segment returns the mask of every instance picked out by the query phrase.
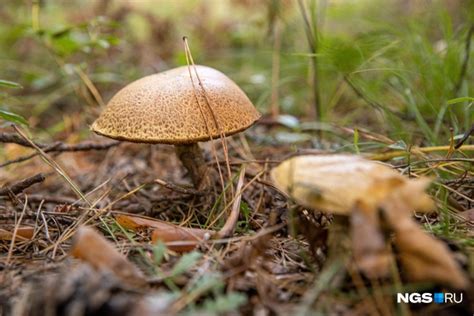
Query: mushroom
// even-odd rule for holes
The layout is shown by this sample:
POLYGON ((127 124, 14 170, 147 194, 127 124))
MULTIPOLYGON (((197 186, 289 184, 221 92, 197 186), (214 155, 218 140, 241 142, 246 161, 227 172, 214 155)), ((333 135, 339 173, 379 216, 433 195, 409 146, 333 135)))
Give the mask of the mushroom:
POLYGON ((373 278, 387 275, 390 270, 391 254, 386 246, 385 233, 389 232, 395 234, 395 244, 401 256, 403 265, 412 279, 418 281, 436 281, 456 287, 463 287, 466 283, 463 273, 445 245, 422 231, 410 217, 413 210, 428 212, 433 208, 433 202, 424 191, 430 181, 425 178, 408 179, 389 166, 354 155, 308 155, 290 158, 272 170, 271 175, 276 186, 300 204, 311 209, 334 214, 334 220, 329 229, 328 245, 329 249, 329 256, 326 266, 342 258, 348 259, 348 254, 352 253, 357 267, 369 277, 373 278), (436 249, 437 255, 433 254, 431 249, 436 249))
POLYGON ((114 139, 140 143, 163 144, 171 144, 175 146, 177 155, 188 172, 195 187, 199 189, 204 189, 210 185, 210 181, 206 164, 200 148, 197 143, 217 138, 223 135, 229 136, 245 130, 257 121, 261 116, 247 96, 234 82, 221 72, 209 67, 197 65, 192 67, 185 66, 148 76, 133 82, 122 89, 111 99, 98 119, 92 124, 91 129, 96 133, 114 139))

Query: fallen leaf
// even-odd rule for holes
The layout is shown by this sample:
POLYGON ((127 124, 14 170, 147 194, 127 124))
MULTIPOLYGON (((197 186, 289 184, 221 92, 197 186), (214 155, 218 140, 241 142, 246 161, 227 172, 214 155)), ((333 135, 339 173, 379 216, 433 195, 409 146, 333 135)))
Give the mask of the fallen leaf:
MULTIPOLYGON (((34 233, 34 227, 28 226, 22 226, 17 229, 16 238, 16 239, 21 240, 29 240, 33 237, 34 233)), ((13 236, 14 228, 13 226, 10 231, 4 229, 0 229, 0 240, 12 240, 13 236)))
POLYGON ((148 228, 153 228, 152 239, 153 244, 159 241, 166 243, 173 243, 171 244, 167 244, 168 248, 174 251, 181 252, 193 251, 200 242, 213 236, 215 232, 209 230, 181 227, 165 222, 142 217, 120 214, 115 217, 118 223, 125 228, 133 230, 138 230, 148 228))
POLYGON ((128 261, 126 257, 118 252, 114 246, 100 234, 92 228, 83 226, 78 229, 74 237, 71 253, 73 256, 88 263, 98 270, 103 270, 110 271, 122 281, 131 286, 143 286, 147 283, 143 274, 135 265, 128 261))

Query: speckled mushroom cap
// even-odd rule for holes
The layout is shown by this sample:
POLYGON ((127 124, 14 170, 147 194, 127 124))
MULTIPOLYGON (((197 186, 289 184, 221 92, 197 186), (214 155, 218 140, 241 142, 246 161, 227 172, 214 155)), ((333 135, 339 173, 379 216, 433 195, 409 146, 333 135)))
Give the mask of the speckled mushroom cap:
POLYGON ((160 73, 148 76, 133 82, 122 89, 112 98, 99 118, 92 124, 91 129, 98 134, 115 139, 135 142, 177 144, 188 144, 219 137, 219 131, 214 122, 212 112, 220 129, 226 135, 231 135, 246 129, 259 119, 260 115, 246 95, 234 82, 221 72, 212 68, 203 66, 194 66, 205 89, 205 96, 192 67, 183 66, 160 73), (191 80, 189 68, 193 76, 194 86, 191 80))

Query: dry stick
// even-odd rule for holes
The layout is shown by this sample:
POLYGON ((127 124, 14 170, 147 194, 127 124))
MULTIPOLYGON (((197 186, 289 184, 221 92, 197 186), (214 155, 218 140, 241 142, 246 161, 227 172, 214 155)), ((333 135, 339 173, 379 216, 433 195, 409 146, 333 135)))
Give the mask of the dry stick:
MULTIPOLYGON (((51 143, 51 144, 38 143, 34 142, 34 144, 40 148, 46 153, 51 152, 75 152, 80 151, 99 150, 103 150, 108 149, 121 143, 116 141, 111 141, 102 143, 98 143, 86 141, 81 143, 72 145, 60 142, 51 143)), ((0 133, 0 143, 12 143, 26 147, 31 148, 35 148, 27 141, 21 137, 16 134, 10 133, 0 133)), ((22 156, 13 160, 8 161, 4 163, 0 164, 0 168, 15 163, 23 162, 36 156, 40 153, 37 152, 29 155, 22 156)))
POLYGON ((73 152, 77 151, 98 150, 107 149, 117 145, 121 142, 115 141, 111 141, 102 143, 98 143, 87 141, 77 144, 68 144, 60 142, 56 142, 51 144, 39 143, 30 141, 13 133, 0 133, 0 143, 14 143, 26 147, 32 148, 39 147, 45 151, 62 152, 73 152))
MULTIPOLYGON (((191 54, 189 46, 187 41, 187 37, 183 37, 188 68, 189 73, 192 85, 193 85, 193 91, 195 98, 197 102, 209 136, 211 141, 211 146, 214 158, 218 161, 217 153, 213 139, 211 131, 208 124, 202 107, 196 92, 196 89, 191 71, 191 65, 194 67, 194 71, 203 92, 203 95, 206 101, 206 105, 213 119, 214 124, 219 133, 220 137, 223 147, 225 157, 228 162, 227 149, 226 138, 219 125, 214 112, 211 106, 205 89, 195 67, 195 64, 191 54)), ((225 191, 225 185, 223 175, 219 165, 218 166, 218 171, 223 191, 225 191)), ((229 179, 231 179, 230 166, 228 166, 229 179)), ((224 203, 226 200, 225 193, 224 195, 224 203)))
POLYGON ((45 178, 44 174, 40 173, 31 177, 24 179, 13 184, 12 185, 1 188, 0 189, 0 196, 7 195, 10 193, 17 194, 21 192, 27 188, 37 183, 44 182, 45 178))
MULTIPOLYGON (((452 146, 434 146, 430 147, 412 147, 409 152, 400 150, 401 151, 394 151, 385 153, 377 154, 370 155, 369 158, 373 160, 378 160, 385 161, 394 158, 406 155, 409 153, 417 154, 415 153, 427 153, 439 151, 449 151, 452 146)), ((474 151, 474 145, 465 145, 459 148, 461 150, 470 151, 474 151)))
POLYGON ((19 219, 17 225, 16 223, 12 236, 12 240, 9 249, 6 261, 6 266, 8 266, 12 256, 17 233, 22 220, 27 208, 28 203, 28 199, 26 195, 25 198, 25 200, 23 208, 19 219))
POLYGON ((151 183, 155 183, 173 191, 180 193, 192 195, 203 195, 206 193, 201 191, 189 188, 187 188, 168 182, 165 181, 161 179, 156 179, 151 183))
POLYGON ((220 238, 225 238, 231 236, 233 233, 239 217, 242 194, 242 187, 244 182, 245 176, 245 166, 243 166, 240 174, 236 190, 238 194, 234 199, 234 200, 231 212, 224 225, 221 229, 216 235, 220 238))
POLYGON ((463 162, 474 163, 474 158, 450 158, 448 159, 442 158, 440 159, 429 159, 411 162, 409 164, 399 165, 395 166, 395 168, 405 168, 416 165, 427 163, 440 163, 438 162, 447 163, 456 163, 463 162))
POLYGON ((0 163, 0 168, 5 167, 9 165, 22 162, 33 158, 37 156, 39 154, 36 152, 33 153, 28 155, 21 156, 15 159, 7 161, 1 164, 0 163))

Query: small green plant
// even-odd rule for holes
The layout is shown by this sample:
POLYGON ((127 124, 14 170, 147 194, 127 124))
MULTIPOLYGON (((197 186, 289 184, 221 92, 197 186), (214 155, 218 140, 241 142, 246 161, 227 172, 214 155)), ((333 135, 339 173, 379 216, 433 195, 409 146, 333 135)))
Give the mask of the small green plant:
MULTIPOLYGON (((5 105, 1 104, 0 107, 0 117, 4 120, 10 122, 24 125, 28 125, 28 123, 26 119, 20 115, 9 111, 7 110, 5 105)), ((18 89, 23 87, 19 84, 15 82, 0 79, 0 89, 1 87, 8 88, 16 88, 18 89)), ((9 94, 2 94, 4 93, 0 94, 0 101, 2 104, 4 100, 8 99, 9 94)))

